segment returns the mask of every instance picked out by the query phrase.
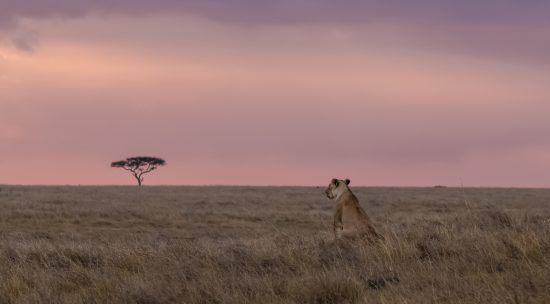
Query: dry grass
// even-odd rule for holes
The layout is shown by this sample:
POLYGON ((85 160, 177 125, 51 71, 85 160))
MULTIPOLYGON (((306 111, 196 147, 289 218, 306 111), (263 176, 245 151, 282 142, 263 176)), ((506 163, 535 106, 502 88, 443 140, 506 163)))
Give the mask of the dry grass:
POLYGON ((361 188, 354 191, 385 237, 383 242, 371 246, 359 243, 333 243, 330 229, 332 204, 322 197, 322 189, 309 188, 206 187, 25 187, 0 186, 0 303, 550 303, 550 190, 422 188, 361 188))

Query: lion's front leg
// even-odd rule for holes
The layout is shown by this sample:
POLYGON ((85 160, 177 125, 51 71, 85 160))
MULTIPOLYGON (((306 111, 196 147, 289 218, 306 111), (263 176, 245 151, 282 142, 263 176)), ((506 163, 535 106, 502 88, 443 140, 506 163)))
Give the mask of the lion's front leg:
POLYGON ((342 237, 343 229, 343 224, 341 223, 334 225, 334 235, 335 239, 340 239, 342 237))
POLYGON ((342 209, 340 208, 338 208, 334 214, 333 229, 335 239, 337 239, 341 238, 343 230, 342 213, 342 209))

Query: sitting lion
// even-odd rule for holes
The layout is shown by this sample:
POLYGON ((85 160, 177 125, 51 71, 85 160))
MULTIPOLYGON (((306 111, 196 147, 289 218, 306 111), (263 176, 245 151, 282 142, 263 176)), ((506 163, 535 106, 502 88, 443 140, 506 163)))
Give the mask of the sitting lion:
POLYGON ((325 191, 325 193, 329 200, 336 200, 337 204, 334 216, 333 230, 334 228, 335 239, 359 237, 365 238, 369 241, 377 240, 381 238, 381 236, 371 224, 371 222, 367 214, 361 207, 357 198, 352 192, 348 186, 350 182, 350 179, 340 180, 334 178, 325 191))

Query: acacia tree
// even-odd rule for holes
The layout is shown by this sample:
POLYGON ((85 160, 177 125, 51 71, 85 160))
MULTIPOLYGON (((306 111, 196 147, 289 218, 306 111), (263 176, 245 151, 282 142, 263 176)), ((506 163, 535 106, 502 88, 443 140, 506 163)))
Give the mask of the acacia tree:
POLYGON ((111 167, 118 168, 122 168, 125 170, 130 171, 137 181, 139 186, 141 186, 144 179, 143 175, 157 169, 159 166, 163 166, 167 163, 163 159, 154 157, 146 157, 141 156, 137 157, 132 157, 125 160, 118 161, 111 163, 111 167))

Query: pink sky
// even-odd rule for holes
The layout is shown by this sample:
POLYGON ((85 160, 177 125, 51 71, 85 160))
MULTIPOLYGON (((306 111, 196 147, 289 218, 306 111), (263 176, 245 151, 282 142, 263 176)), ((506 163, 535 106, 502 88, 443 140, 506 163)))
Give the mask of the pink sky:
POLYGON ((347 7, 330 0, 269 2, 240 0, 231 3, 214 0, 170 1, 71 1, 67 0, 0 2, 0 184, 134 184, 126 171, 109 168, 109 163, 129 156, 148 155, 165 158, 168 165, 145 177, 145 184, 325 185, 333 177, 349 177, 355 185, 425 186, 438 185, 549 187, 550 181, 550 23, 540 11, 549 7, 533 0, 519 5, 504 0, 498 7, 466 1, 419 1, 415 7, 408 2, 351 1, 347 7))

